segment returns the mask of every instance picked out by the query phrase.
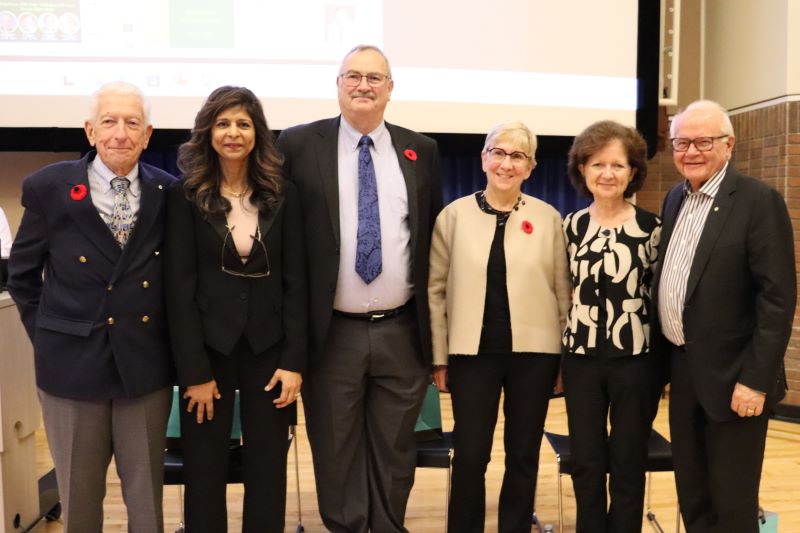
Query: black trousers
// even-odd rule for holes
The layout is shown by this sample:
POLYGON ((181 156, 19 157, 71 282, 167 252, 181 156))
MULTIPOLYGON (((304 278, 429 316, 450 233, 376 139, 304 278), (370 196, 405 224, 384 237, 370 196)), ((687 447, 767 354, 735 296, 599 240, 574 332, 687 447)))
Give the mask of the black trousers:
POLYGON ((280 410, 271 402, 280 395, 280 385, 267 393, 264 388, 276 370, 280 353, 280 345, 276 346, 261 354, 253 354, 246 341, 241 340, 231 355, 227 357, 208 349, 215 380, 222 396, 214 405, 214 420, 197 424, 195 413, 186 412, 187 403, 181 389, 181 440, 185 464, 185 520, 187 533, 223 533, 227 531, 226 487, 227 483, 230 438, 236 389, 240 389, 240 411, 243 437, 242 464, 245 490, 244 495, 242 532, 247 533, 275 533, 284 531, 286 490, 286 465, 288 445, 288 428, 292 406, 280 410))
POLYGON ((559 356, 555 355, 506 355, 453 356, 449 357, 448 376, 454 414, 454 455, 448 529, 450 533, 483 532, 485 521, 485 472, 490 459, 501 391, 504 392, 503 412, 505 420, 504 442, 506 455, 504 476, 500 494, 498 523, 500 533, 530 532, 538 469, 539 453, 548 405, 559 366, 559 356))
POLYGON ((657 357, 650 355, 612 358, 566 354, 563 359, 562 369, 569 428, 571 460, 573 465, 572 478, 577 507, 576 533, 641 533, 648 439, 657 408, 660 391, 657 357), (606 500, 610 493, 610 507, 606 500), (607 427, 610 415, 610 433, 607 427))
POLYGON ((734 415, 730 420, 718 421, 710 419, 698 402, 695 387, 703 385, 692 379, 686 353, 678 349, 673 349, 671 370, 670 411, 670 425, 677 491, 682 516, 687 533, 757 533, 759 529, 757 517, 759 488, 766 438, 769 414, 766 410, 758 417, 740 418, 734 415))

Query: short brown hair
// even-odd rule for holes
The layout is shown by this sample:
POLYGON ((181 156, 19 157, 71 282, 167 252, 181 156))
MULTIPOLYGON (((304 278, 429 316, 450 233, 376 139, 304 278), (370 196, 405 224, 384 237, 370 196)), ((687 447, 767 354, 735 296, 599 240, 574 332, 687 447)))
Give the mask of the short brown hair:
POLYGON ((594 123, 588 127, 575 138, 568 155, 567 172, 571 183, 578 192, 589 198, 594 197, 586 185, 585 178, 580 171, 580 166, 585 164, 589 158, 614 140, 619 140, 624 147, 630 166, 634 171, 631 180, 623 194, 624 198, 629 198, 637 191, 641 189, 647 174, 647 148, 646 143, 640 133, 635 128, 627 127, 612 120, 605 120, 594 123))

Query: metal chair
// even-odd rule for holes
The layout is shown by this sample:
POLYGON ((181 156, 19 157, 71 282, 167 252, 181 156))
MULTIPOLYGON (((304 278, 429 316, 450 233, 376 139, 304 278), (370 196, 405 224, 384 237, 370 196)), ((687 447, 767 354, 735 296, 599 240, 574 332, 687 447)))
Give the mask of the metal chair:
MULTIPOLYGON (((672 454, 670 442, 652 428, 648 444, 648 455, 646 467, 647 475, 647 483, 645 504, 647 520, 658 533, 664 532, 651 508, 651 472, 669 472, 674 471, 672 460, 672 454)), ((571 475, 572 471, 569 436, 549 432, 545 432, 545 436, 556 456, 558 467, 557 486, 559 522, 559 531, 562 531, 563 526, 562 475, 571 475)), ((678 507, 676 523, 676 533, 680 533, 680 510, 678 507)))
MULTIPOLYGON (((164 464, 164 485, 177 485, 179 489, 179 499, 182 515, 183 511, 183 493, 181 488, 184 483, 184 461, 181 448, 180 429, 179 398, 178 387, 174 387, 172 408, 168 423, 164 464)), ((228 484, 243 484, 242 465, 242 448, 239 392, 237 390, 234 405, 234 417, 229 447, 228 484)), ((294 450, 297 500, 298 508, 298 522, 296 528, 296 533, 304 533, 304 527, 302 522, 299 480, 299 467, 296 437, 297 411, 294 404, 291 408, 292 417, 290 422, 287 445, 287 452, 294 442, 294 450)), ((176 529, 174 533, 184 533, 185 526, 182 520, 176 529)))
POLYGON ((445 517, 445 532, 447 526, 449 501, 450 497, 453 450, 453 445, 452 432, 442 432, 440 438, 433 440, 417 441, 417 468, 439 468, 446 469, 445 517))

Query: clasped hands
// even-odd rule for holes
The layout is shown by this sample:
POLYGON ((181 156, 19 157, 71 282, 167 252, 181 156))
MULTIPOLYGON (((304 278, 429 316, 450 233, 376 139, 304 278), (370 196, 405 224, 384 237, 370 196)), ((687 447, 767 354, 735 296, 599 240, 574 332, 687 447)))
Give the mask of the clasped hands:
MULTIPOLYGON (((214 416, 214 400, 219 400, 221 395, 217 387, 216 381, 212 380, 201 384, 188 386, 182 398, 188 399, 187 412, 192 412, 196 410, 196 419, 198 424, 202 424, 204 420, 212 420, 214 416)), ((277 369, 266 386, 264 390, 270 392, 280 381, 281 385, 281 395, 272 401, 277 408, 283 408, 293 403, 299 395, 302 382, 302 377, 300 373, 281 369, 277 369)))

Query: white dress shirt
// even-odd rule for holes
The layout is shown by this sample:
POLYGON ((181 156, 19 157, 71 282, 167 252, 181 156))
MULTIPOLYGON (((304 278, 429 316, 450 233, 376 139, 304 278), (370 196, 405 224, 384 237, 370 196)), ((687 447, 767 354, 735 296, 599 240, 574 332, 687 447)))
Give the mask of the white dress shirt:
POLYGON ((139 170, 139 165, 134 165, 133 169, 127 175, 118 176, 105 165, 98 155, 88 165, 88 180, 93 204, 105 223, 109 225, 113 212, 115 192, 112 188, 110 181, 117 177, 125 177, 129 179, 130 185, 128 192, 130 207, 134 215, 133 219, 134 225, 139 211, 141 192, 141 183, 138 178, 139 170))
POLYGON ((406 185, 389 132, 383 122, 373 131, 368 134, 373 142, 370 151, 376 176, 381 227, 382 273, 369 284, 365 283, 355 271, 358 221, 358 195, 359 191, 358 168, 359 140, 363 136, 341 117, 338 139, 338 174, 340 241, 340 260, 334 308, 340 311, 357 313, 393 309, 404 305, 413 295, 414 286, 411 277, 410 237, 408 200, 406 185))

